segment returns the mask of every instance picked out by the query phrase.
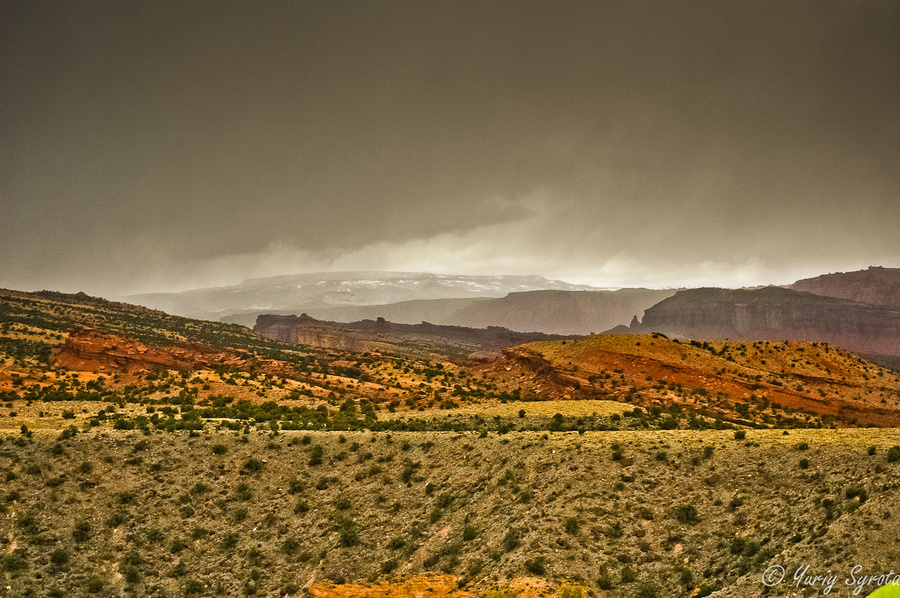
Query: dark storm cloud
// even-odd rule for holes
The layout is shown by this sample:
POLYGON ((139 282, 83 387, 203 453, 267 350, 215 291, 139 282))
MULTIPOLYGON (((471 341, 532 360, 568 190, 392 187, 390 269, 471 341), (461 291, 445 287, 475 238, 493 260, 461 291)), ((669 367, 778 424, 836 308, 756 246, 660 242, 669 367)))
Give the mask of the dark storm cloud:
POLYGON ((900 46, 900 5, 893 2, 813 2, 219 3, 5 2, 2 15, 2 219, 0 223, 0 286, 78 288, 107 292, 232 281, 245 276, 337 267, 529 272, 608 284, 677 284, 679 278, 737 283, 881 263, 900 266, 900 46))

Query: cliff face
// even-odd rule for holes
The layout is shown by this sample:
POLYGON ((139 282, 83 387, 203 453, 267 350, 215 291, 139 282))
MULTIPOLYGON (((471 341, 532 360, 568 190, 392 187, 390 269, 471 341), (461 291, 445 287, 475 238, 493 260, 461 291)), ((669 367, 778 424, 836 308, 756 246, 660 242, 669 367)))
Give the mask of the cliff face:
POLYGON ((459 358, 486 357, 499 355, 502 350, 516 345, 539 340, 561 339, 565 337, 533 333, 518 333, 502 328, 493 327, 480 329, 422 323, 414 325, 392 323, 381 318, 345 324, 317 320, 305 314, 287 316, 266 314, 258 316, 255 331, 268 338, 290 344, 298 344, 321 348, 351 351, 377 351, 417 357, 440 357, 459 358))
POLYGON ((661 300, 675 294, 674 290, 623 289, 616 291, 536 291, 511 293, 505 297, 475 302, 447 318, 444 323, 478 328, 497 326, 520 331, 534 331, 553 334, 582 335, 598 332, 620 325, 626 324, 634 317, 661 300))
POLYGON ((130 373, 151 371, 207 369, 218 365, 242 371, 255 370, 287 378, 298 378, 297 373, 290 364, 275 360, 260 358, 248 352, 233 349, 219 350, 201 344, 183 342, 165 346, 151 346, 130 338, 80 326, 72 329, 65 343, 53 352, 54 365, 76 370, 109 373, 121 372, 130 373))
POLYGON ((646 311, 639 330, 660 332, 671 335, 695 338, 746 340, 796 340, 831 343, 855 352, 900 356, 900 309, 864 304, 776 287, 752 290, 700 289, 682 291, 652 307, 646 311))
POLYGON ((829 274, 798 281, 789 287, 794 290, 812 293, 819 295, 844 299, 867 304, 890 306, 900 306, 900 268, 871 267, 866 270, 852 272, 829 274))

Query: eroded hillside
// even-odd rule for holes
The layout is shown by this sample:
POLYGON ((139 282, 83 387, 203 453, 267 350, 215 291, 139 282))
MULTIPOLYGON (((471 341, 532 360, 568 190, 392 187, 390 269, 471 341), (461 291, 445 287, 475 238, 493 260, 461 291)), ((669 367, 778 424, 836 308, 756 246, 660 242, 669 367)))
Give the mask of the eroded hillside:
POLYGON ((897 373, 866 361, 851 353, 826 344, 793 342, 685 341, 655 335, 598 335, 577 340, 532 343, 508 350, 503 360, 483 367, 491 374, 503 376, 537 394, 560 398, 611 398, 646 406, 678 405, 688 410, 770 425, 790 412, 803 420, 811 416, 841 424, 897 425, 900 421, 900 377, 897 373))

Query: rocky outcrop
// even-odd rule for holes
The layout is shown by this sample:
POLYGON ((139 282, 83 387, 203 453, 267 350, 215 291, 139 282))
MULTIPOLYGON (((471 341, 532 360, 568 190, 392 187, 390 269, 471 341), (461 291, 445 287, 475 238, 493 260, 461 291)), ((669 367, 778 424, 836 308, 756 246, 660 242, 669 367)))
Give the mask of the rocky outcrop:
POLYGON ((900 355, 900 309, 865 304, 777 287, 768 287, 763 289, 739 290, 706 288, 681 291, 646 310, 640 329, 645 332, 660 332, 672 336, 692 338, 746 340, 794 340, 831 343, 855 352, 888 355, 900 355))
POLYGON ((240 371, 257 371, 288 378, 297 378, 298 374, 291 364, 275 360, 261 358, 249 352, 235 349, 221 350, 197 343, 179 342, 162 346, 147 345, 131 338, 77 325, 71 330, 65 343, 54 350, 52 357, 54 365, 72 370, 108 373, 132 373, 156 371, 209 369, 217 367, 240 371))
POLYGON ((305 314, 287 316, 266 314, 258 316, 254 330, 265 337, 285 343, 332 349, 361 352, 372 351, 419 357, 473 358, 496 356, 509 347, 534 341, 561 339, 566 337, 534 333, 517 333, 504 328, 492 327, 480 329, 452 326, 437 325, 424 322, 415 325, 393 323, 381 318, 344 324, 317 320, 305 314))
POLYGON ((900 268, 873 267, 864 270, 851 272, 828 274, 795 282, 790 288, 794 290, 825 296, 850 300, 855 302, 887 306, 900 306, 900 268))

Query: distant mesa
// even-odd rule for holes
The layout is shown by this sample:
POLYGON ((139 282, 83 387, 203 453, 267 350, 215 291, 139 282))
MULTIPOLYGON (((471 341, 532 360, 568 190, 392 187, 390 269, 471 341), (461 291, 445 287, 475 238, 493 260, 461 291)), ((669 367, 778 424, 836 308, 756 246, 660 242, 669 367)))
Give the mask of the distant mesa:
POLYGON ((444 320, 443 323, 480 328, 490 326, 499 326, 519 331, 534 331, 552 334, 581 335, 603 331, 618 325, 624 325, 636 314, 640 314, 658 302, 674 294, 676 290, 657 290, 638 288, 631 288, 612 291, 572 291, 550 290, 511 293, 503 298, 486 300, 470 304, 444 320))
POLYGON ((575 338, 566 336, 537 333, 520 333, 497 327, 479 329, 456 326, 437 325, 426 322, 418 324, 401 324, 389 322, 383 317, 351 323, 341 323, 316 320, 304 313, 300 316, 264 314, 258 316, 254 331, 269 339, 288 344, 355 352, 380 352, 415 357, 457 359, 463 360, 496 357, 505 349, 517 345, 536 341, 575 338))
POLYGON ((900 308, 863 303, 778 287, 766 287, 759 290, 706 288, 681 291, 646 310, 639 328, 632 327, 632 332, 658 332, 680 338, 750 340, 792 340, 830 343, 858 353, 867 354, 900 356, 900 308))
POLYGON ((794 290, 812 293, 819 295, 844 299, 867 304, 889 306, 900 306, 900 268, 888 268, 873 266, 865 270, 851 272, 827 274, 795 282, 790 288, 794 290))

